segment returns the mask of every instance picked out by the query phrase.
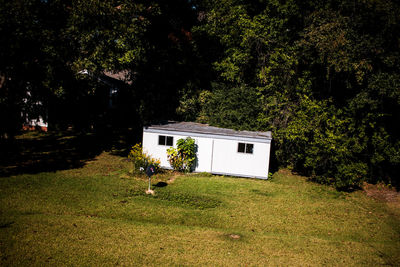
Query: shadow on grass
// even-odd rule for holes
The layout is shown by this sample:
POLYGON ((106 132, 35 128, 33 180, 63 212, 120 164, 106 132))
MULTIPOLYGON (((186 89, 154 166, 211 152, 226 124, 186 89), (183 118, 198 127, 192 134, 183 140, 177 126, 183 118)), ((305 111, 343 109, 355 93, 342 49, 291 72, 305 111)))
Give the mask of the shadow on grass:
POLYGON ((158 182, 158 183, 153 185, 153 186, 158 187, 166 187, 168 184, 165 182, 158 182))
POLYGON ((136 140, 138 135, 129 130, 115 130, 103 133, 94 133, 67 131, 56 131, 44 133, 32 132, 26 132, 19 136, 15 139, 7 143, 0 143, 0 177, 6 177, 19 174, 32 174, 42 172, 48 172, 83 167, 87 161, 90 161, 104 151, 109 151, 113 154, 121 156, 126 156, 131 146, 141 140, 136 140))
POLYGON ((6 228, 11 227, 14 223, 14 221, 9 222, 0 224, 0 230, 2 228, 6 228))

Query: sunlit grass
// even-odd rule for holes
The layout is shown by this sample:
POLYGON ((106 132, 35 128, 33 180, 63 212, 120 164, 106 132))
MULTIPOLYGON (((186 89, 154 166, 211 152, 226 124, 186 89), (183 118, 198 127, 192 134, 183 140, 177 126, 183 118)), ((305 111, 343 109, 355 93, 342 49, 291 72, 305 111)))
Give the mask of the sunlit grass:
POLYGON ((276 173, 270 181, 193 174, 184 176, 168 173, 156 175, 152 181, 156 196, 145 195, 148 181, 145 176, 133 176, 129 174, 129 163, 123 158, 104 153, 80 168, 60 171, 0 178, 0 265, 188 265, 204 266, 263 265, 400 265, 400 219, 386 204, 368 198, 363 192, 343 193, 329 187, 310 183, 304 177, 296 176, 284 171, 276 173), (233 233, 241 238, 232 238, 233 233), (169 178, 176 178, 171 184, 169 178))

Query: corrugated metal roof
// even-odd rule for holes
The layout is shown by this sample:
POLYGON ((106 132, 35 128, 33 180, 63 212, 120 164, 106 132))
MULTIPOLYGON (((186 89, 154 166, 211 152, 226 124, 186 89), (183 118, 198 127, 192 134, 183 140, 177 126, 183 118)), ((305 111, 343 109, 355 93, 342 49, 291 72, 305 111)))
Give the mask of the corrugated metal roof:
POLYGON ((171 131, 185 132, 206 134, 219 135, 232 136, 247 137, 267 139, 273 139, 270 131, 265 132, 255 131, 237 131, 232 129, 222 128, 211 126, 207 124, 203 124, 192 122, 178 122, 170 121, 163 124, 158 124, 145 127, 145 129, 153 129, 171 131))

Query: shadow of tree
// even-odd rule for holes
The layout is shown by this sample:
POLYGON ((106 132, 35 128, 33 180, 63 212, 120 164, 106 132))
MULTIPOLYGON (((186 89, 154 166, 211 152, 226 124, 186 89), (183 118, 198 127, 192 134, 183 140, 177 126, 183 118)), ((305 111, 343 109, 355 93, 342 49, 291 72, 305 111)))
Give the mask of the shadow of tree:
POLYGON ((125 130, 112 130, 99 133, 94 133, 67 131, 56 131, 44 133, 32 132, 24 133, 8 143, 0 143, 0 177, 5 177, 20 174, 30 173, 30 174, 83 167, 87 161, 91 160, 104 151, 109 151, 113 154, 121 156, 126 156, 129 151, 130 146, 135 142, 139 142, 140 135, 136 135, 132 130, 123 129, 125 130))

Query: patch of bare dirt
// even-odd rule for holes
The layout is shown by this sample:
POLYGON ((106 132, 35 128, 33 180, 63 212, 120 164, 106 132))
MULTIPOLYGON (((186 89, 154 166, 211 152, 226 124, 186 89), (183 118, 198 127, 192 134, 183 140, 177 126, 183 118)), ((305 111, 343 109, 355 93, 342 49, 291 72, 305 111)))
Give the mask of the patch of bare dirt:
POLYGON ((240 239, 240 235, 234 234, 230 234, 229 237, 233 239, 240 239))
POLYGON ((167 184, 172 184, 175 180, 176 178, 182 175, 181 173, 177 172, 176 173, 175 171, 171 174, 174 175, 167 180, 167 184))
POLYGON ((363 188, 367 195, 377 200, 389 203, 398 203, 400 208, 400 192, 397 192, 394 188, 390 188, 387 186, 383 184, 375 184, 377 185, 372 184, 364 183, 363 188))

